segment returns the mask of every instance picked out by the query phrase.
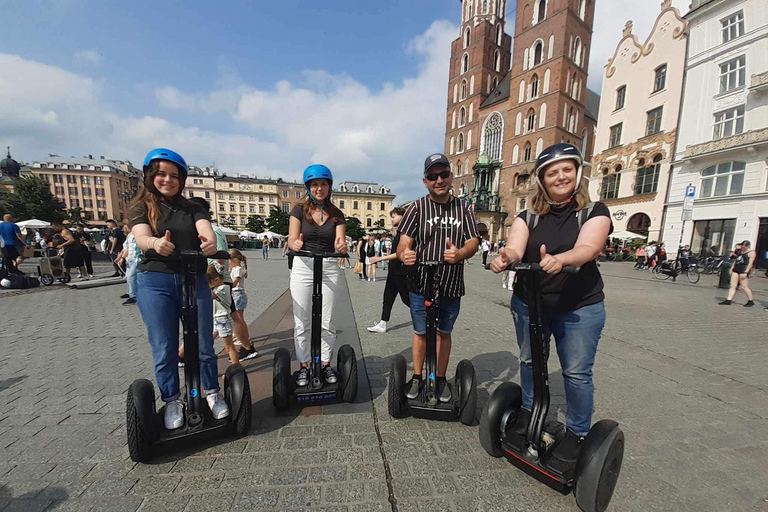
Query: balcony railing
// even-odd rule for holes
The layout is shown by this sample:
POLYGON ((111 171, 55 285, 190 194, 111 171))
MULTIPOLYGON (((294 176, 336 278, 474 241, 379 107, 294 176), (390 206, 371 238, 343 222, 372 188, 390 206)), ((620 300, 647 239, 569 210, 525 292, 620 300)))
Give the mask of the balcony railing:
POLYGON ((745 146, 768 142, 768 128, 761 128, 763 129, 754 130, 713 141, 687 146, 685 153, 685 158, 690 158, 700 156, 711 153, 735 148, 745 146))

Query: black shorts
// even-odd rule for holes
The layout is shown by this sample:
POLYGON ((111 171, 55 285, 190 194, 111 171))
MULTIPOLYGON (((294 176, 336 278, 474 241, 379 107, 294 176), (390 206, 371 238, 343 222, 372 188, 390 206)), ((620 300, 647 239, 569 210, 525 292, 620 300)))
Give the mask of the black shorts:
POLYGON ((237 311, 236 308, 235 302, 232 291, 233 284, 231 283, 224 283, 229 289, 231 304, 231 313, 235 313, 237 311))

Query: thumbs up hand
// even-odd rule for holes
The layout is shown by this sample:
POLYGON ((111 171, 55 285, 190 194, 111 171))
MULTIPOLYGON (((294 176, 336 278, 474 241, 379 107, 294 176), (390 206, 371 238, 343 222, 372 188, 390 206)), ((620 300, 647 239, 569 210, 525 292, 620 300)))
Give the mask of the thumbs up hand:
POLYGON ((304 234, 300 233, 298 238, 292 242, 291 247, 292 250, 297 251, 301 251, 303 247, 303 235, 304 234))
POLYGON ((458 248, 451 242, 450 238, 446 238, 446 249, 443 258, 447 263, 454 264, 459 262, 463 259, 463 255, 462 250, 458 248))
POLYGON ((551 255, 547 253, 546 246, 542 245, 540 248, 540 263, 541 269, 549 274, 556 274, 560 272, 563 266, 556 256, 551 255))
POLYGON ((512 258, 509 257, 505 248, 502 248, 500 252, 498 257, 493 260, 490 265, 490 268, 493 272, 498 274, 506 269, 506 267, 513 263, 512 258))
POLYGON ((211 256, 217 252, 217 246, 215 241, 209 240, 203 235, 197 235, 201 242, 200 246, 200 250, 207 256, 211 256))
POLYGON ((159 255, 164 256, 168 256, 172 253, 176 246, 171 242, 171 232, 166 229, 165 235, 162 237, 155 240, 152 247, 159 255))

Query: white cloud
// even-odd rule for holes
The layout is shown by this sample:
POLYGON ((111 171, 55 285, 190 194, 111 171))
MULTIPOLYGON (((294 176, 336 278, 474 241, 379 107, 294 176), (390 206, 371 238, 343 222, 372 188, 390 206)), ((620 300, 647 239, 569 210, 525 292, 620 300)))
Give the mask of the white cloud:
POLYGON ((82 50, 75 53, 74 57, 76 61, 91 64, 98 64, 102 61, 103 57, 97 50, 82 50))
MULTIPOLYGON (((638 1, 628 0, 603 0, 598 3, 596 7, 589 67, 588 87, 597 93, 601 92, 602 79, 604 75, 604 67, 613 55, 622 35, 625 24, 628 20, 633 20, 633 32, 643 44, 646 40, 660 11, 661 1, 647 0, 638 1)), ((687 11, 690 0, 672 0, 672 4, 684 15, 687 11)))

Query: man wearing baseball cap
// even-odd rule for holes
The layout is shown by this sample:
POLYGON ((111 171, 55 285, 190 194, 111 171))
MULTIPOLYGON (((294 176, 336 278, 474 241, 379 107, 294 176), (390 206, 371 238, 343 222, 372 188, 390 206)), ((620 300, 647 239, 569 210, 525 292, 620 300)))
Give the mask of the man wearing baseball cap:
MULTIPOLYGON (((452 391, 445 378, 451 350, 451 333, 460 309, 460 301, 465 292, 464 279, 464 260, 472 257, 478 249, 479 235, 470 203, 451 194, 452 176, 449 161, 445 155, 437 153, 426 158, 424 165, 423 182, 429 193, 416 201, 408 208, 398 228, 400 239, 397 249, 397 256, 406 266, 413 266, 418 261, 444 261, 448 264, 438 268, 440 298, 438 314, 437 363, 437 390, 440 401, 449 402, 452 397, 452 391)), ((413 327, 412 350, 414 366, 414 374, 406 389, 406 396, 410 399, 416 398, 420 392, 422 381, 422 372, 426 354, 426 310, 424 300, 427 285, 425 267, 417 267, 414 277, 411 281, 410 304, 413 327)))

